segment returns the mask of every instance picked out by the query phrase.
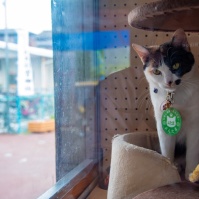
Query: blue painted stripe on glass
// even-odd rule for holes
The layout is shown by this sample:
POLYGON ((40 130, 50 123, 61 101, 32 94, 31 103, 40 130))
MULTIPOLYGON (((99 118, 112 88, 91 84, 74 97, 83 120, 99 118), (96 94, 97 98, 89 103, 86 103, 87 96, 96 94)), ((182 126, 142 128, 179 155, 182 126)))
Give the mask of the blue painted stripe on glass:
POLYGON ((111 48, 115 48, 127 46, 130 44, 130 32, 127 30, 122 30, 118 31, 113 31, 93 32, 78 33, 68 34, 62 34, 64 33, 57 34, 53 33, 53 49, 56 50, 62 51, 71 50, 99 50, 111 48))

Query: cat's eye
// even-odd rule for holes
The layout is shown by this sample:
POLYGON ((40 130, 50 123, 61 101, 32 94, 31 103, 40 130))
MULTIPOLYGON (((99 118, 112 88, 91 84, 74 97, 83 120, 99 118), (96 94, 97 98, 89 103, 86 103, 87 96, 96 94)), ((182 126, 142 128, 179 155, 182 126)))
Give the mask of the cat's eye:
POLYGON ((176 63, 171 67, 175 70, 176 70, 180 67, 180 63, 176 63))
POLYGON ((161 75, 161 71, 157 70, 159 69, 154 69, 153 72, 155 75, 161 75))

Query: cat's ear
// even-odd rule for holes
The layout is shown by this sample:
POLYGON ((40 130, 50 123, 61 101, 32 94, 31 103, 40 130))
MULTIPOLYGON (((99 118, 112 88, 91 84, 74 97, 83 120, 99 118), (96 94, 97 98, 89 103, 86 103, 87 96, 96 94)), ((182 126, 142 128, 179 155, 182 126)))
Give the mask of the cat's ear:
POLYGON ((149 57, 149 53, 148 49, 147 49, 144 47, 140 45, 136 44, 132 44, 132 46, 137 53, 141 60, 144 65, 147 61, 149 57))
POLYGON ((176 30, 173 36, 172 41, 172 45, 176 47, 183 47, 186 51, 190 52, 190 47, 185 33, 183 29, 180 29, 176 30))

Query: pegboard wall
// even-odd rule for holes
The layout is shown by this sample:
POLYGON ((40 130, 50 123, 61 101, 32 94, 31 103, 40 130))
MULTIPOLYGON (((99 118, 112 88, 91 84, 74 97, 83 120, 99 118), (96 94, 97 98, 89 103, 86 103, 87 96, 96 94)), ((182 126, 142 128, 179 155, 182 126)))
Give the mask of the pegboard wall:
MULTIPOLYGON (((107 76, 101 83, 100 87, 101 105, 100 109, 101 121, 101 146, 103 154, 103 163, 102 170, 105 171, 109 167, 111 158, 111 142, 113 137, 118 134, 122 134, 137 131, 151 131, 156 130, 152 106, 150 100, 148 85, 145 79, 143 71, 143 66, 139 58, 131 46, 133 42, 145 46, 158 45, 171 40, 173 33, 165 32, 155 32, 136 29, 129 26, 127 18, 129 12, 137 6, 152 2, 152 0, 142 0, 138 1, 134 0, 128 1, 111 0, 113 1, 100 0, 99 26, 101 31, 117 30, 125 30, 129 31, 129 51, 121 52, 119 56, 129 56, 129 67, 124 67, 124 69, 113 73, 113 74, 107 76), (123 54, 125 53, 130 53, 127 55, 123 54)), ((196 60, 196 64, 198 63, 199 51, 198 49, 199 33, 187 33, 188 39, 196 60)), ((114 61, 115 55, 110 53, 110 57, 106 59, 114 61)), ((121 37, 116 39, 121 40, 126 38, 121 37)), ((181 27, 176 27, 177 29, 181 27)))

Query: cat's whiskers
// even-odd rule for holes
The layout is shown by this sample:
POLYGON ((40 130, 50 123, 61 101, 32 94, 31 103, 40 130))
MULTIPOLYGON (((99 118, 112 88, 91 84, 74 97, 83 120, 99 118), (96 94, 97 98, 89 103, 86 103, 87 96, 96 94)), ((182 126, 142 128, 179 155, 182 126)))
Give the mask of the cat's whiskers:
POLYGON ((148 95, 148 91, 145 91, 143 94, 142 92, 140 96, 138 96, 138 108, 141 108, 145 100, 145 99, 148 95))
POLYGON ((197 85, 198 83, 199 85, 199 80, 185 79, 182 81, 182 84, 186 84, 187 86, 196 87, 197 85))
POLYGON ((184 92, 187 96, 188 98, 191 94, 189 86, 191 85, 192 87, 192 84, 187 84, 187 82, 182 82, 181 85, 181 89, 182 87, 184 92))
POLYGON ((149 94, 149 97, 147 101, 146 106, 145 113, 149 113, 149 111, 152 107, 152 102, 149 94))
POLYGON ((139 109, 144 108, 145 108, 145 114, 147 109, 148 109, 148 111, 151 106, 152 105, 149 91, 148 90, 144 92, 138 97, 138 107, 139 109), (146 107, 143 106, 144 104, 145 106, 146 107))
POLYGON ((147 84, 146 77, 144 76, 142 77, 141 77, 138 83, 140 85, 144 83, 146 83, 147 86, 147 84))

